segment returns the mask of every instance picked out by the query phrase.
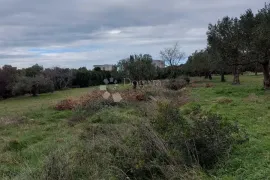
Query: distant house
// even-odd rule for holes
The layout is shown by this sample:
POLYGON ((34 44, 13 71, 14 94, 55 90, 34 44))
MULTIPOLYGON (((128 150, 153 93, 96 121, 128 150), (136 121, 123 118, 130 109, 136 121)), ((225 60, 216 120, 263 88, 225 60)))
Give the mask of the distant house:
POLYGON ((98 68, 98 66, 101 70, 106 71, 112 71, 114 69, 114 65, 109 64, 105 64, 103 65, 94 65, 94 68, 98 68))
POLYGON ((165 62, 161 60, 153 60, 153 62, 152 62, 155 67, 164 68, 165 68, 165 62))

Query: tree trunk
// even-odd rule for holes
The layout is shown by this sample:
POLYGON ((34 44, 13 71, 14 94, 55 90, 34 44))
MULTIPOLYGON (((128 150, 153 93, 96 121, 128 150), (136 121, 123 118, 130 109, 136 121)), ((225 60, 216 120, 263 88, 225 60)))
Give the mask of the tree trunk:
POLYGON ((240 84, 239 73, 239 67, 237 66, 235 66, 234 69, 233 75, 234 73, 233 85, 239 85, 240 84))
POLYGON ((258 74, 258 63, 256 61, 255 70, 255 76, 259 75, 258 74))
POLYGON ((205 72, 205 77, 203 78, 208 79, 208 74, 209 73, 205 72))
POLYGON ((264 88, 266 89, 270 89, 270 81, 269 66, 269 62, 262 64, 263 66, 264 82, 264 88))
POLYGON ((210 71, 208 75, 209 80, 212 80, 212 73, 210 71))
POLYGON ((225 82, 225 77, 223 69, 221 72, 221 82, 225 82))

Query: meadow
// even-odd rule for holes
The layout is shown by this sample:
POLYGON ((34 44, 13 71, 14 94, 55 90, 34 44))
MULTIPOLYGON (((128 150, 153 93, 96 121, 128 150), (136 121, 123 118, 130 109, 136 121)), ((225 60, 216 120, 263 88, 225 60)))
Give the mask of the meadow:
MULTIPOLYGON (((113 176, 111 172, 127 176, 132 172, 124 171, 118 167, 134 166, 139 170, 146 162, 144 154, 133 164, 127 160, 137 156, 133 151, 141 153, 141 148, 137 146, 139 136, 136 136, 141 129, 136 127, 143 123, 148 124, 147 110, 150 105, 146 103, 135 103, 95 110, 95 112, 82 112, 88 115, 83 120, 70 125, 70 118, 82 111, 72 110, 57 111, 52 107, 61 100, 71 97, 75 98, 90 92, 96 88, 83 88, 81 89, 73 89, 40 95, 36 97, 24 96, 0 101, 0 179, 56 179, 87 179, 86 177, 93 179, 120 179, 121 175, 113 176), (113 159, 115 164, 120 166, 108 166, 108 160, 113 157, 107 155, 113 151, 117 155, 116 146, 121 144, 123 159, 113 159), (102 172, 99 167, 108 167, 111 171, 102 172), (94 129, 95 133, 89 134, 94 129), (77 162, 82 157, 81 161, 77 162)), ((185 175, 177 172, 171 179, 270 179, 270 92, 263 90, 262 85, 263 76, 245 75, 240 77, 241 85, 231 86, 232 76, 226 76, 227 82, 221 84, 219 76, 214 76, 212 81, 197 77, 192 79, 192 84, 186 87, 184 95, 190 100, 179 106, 180 112, 184 114, 194 107, 200 107, 203 111, 217 114, 230 121, 235 123, 246 132, 245 136, 248 141, 233 146, 231 152, 220 160, 212 169, 206 170, 196 167, 185 175)), ((145 174, 141 170, 138 175, 145 174)))

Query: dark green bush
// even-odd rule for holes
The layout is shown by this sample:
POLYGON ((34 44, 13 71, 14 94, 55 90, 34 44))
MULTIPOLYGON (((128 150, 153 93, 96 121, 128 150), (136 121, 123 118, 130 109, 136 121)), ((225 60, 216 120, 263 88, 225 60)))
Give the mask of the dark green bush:
POLYGON ((219 116, 208 113, 201 113, 199 106, 194 106, 194 111, 189 116, 185 117, 181 116, 177 107, 175 107, 170 103, 159 103, 158 116, 154 119, 153 124, 156 129, 164 138, 168 144, 170 148, 175 150, 182 154, 184 161, 185 165, 191 165, 198 164, 205 168, 210 168, 221 158, 230 151, 233 145, 238 142, 241 137, 239 128, 231 123, 223 119, 219 116))
POLYGON ((28 77, 24 76, 24 77, 19 78, 18 83, 17 81, 13 88, 13 95, 18 95, 31 94, 35 95, 39 93, 43 93, 52 92, 54 91, 54 87, 53 82, 49 79, 42 76, 32 77, 28 77))

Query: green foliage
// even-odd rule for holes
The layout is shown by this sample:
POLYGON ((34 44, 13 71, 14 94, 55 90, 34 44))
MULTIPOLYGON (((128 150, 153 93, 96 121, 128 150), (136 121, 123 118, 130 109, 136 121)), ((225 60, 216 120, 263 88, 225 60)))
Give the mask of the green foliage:
POLYGON ((88 87, 90 83, 90 73, 85 67, 83 68, 79 68, 77 72, 76 71, 76 76, 74 82, 74 84, 78 85, 80 87, 88 87))
POLYGON ((212 68, 211 66, 211 62, 207 50, 201 50, 200 52, 196 51, 189 57, 187 62, 186 63, 186 71, 193 74, 194 75, 209 75, 207 74, 215 68, 212 68))
POLYGON ((37 93, 42 93, 53 92, 54 90, 54 86, 52 81, 42 76, 38 76, 36 77, 23 77, 19 78, 18 82, 14 85, 13 90, 13 94, 16 95, 23 95, 28 93, 31 94, 35 95, 37 93))
MULTIPOLYGON (((56 111, 51 108, 57 101, 70 97, 78 97, 90 91, 92 88, 72 89, 53 93, 43 94, 35 98, 27 97, 20 97, 8 99, 0 102, 0 179, 16 179, 29 180, 68 177, 68 179, 124 179, 128 177, 132 179, 208 179, 213 177, 219 179, 267 179, 270 173, 268 153, 270 149, 269 136, 269 120, 270 114, 269 107, 269 93, 261 88, 262 75, 255 76, 251 75, 242 75, 242 86, 232 86, 228 83, 220 83, 218 76, 213 76, 212 82, 214 86, 210 88, 201 85, 209 80, 197 78, 196 88, 187 87, 191 102, 181 107, 172 106, 176 99, 170 104, 162 103, 160 113, 156 114, 156 106, 152 107, 150 102, 141 102, 136 105, 144 109, 150 108, 151 113, 147 114, 138 112, 137 107, 126 104, 122 106, 109 106, 87 116, 85 120, 70 127, 67 122, 72 115, 73 111, 56 111), (197 162, 181 147, 183 132, 199 142, 206 138, 203 142, 214 142, 215 149, 219 148, 212 139, 213 135, 211 127, 216 125, 220 128, 222 123, 232 125, 233 131, 237 129, 246 129, 249 137, 243 138, 246 134, 232 133, 233 139, 232 151, 224 156, 220 155, 218 161, 205 175, 200 168, 183 167, 184 163, 193 164, 197 162), (20 124, 16 123, 5 124, 6 117, 23 117, 27 120, 20 124), (231 99, 233 103, 219 103, 217 100, 222 98, 231 99), (206 113, 201 113, 210 111, 214 113, 213 117, 206 113), (154 118, 151 124, 146 118, 154 118), (200 129, 195 132, 189 130, 195 128, 200 129), (167 111, 169 115, 164 115, 163 111, 167 111), (176 127, 178 124, 182 126, 187 128, 176 127), (14 148, 7 150, 10 145, 14 148), (207 134, 208 139, 202 135, 207 134), (249 138, 249 142, 244 141, 249 138)), ((167 98, 168 93, 151 93, 155 97, 167 98)), ((180 91, 168 91, 176 97, 181 96, 180 91)), ((192 141, 186 141, 192 151, 193 145, 192 141)), ((227 76, 228 81, 232 81, 232 76, 227 76)), ((202 154, 206 153, 202 150, 202 154)))
POLYGON ((25 69, 25 75, 28 77, 34 77, 40 74, 41 74, 42 70, 43 72, 43 67, 37 64, 36 64, 31 67, 25 69))
POLYGON ((120 67, 120 72, 123 72, 127 77, 137 81, 142 80, 153 80, 156 76, 156 69, 154 65, 152 63, 152 57, 148 54, 143 54, 145 55, 139 54, 141 55, 131 55, 129 59, 125 60, 121 60, 118 64, 119 69, 120 67))
POLYGON ((234 84, 240 84, 239 75, 241 69, 253 69, 256 73, 258 70, 258 64, 261 64, 264 75, 264 89, 270 89, 269 54, 269 49, 267 48, 270 44, 269 37, 269 30, 270 5, 265 3, 265 7, 260 10, 257 14, 253 14, 253 13, 249 8, 245 13, 240 16, 240 19, 234 18, 225 17, 214 25, 210 24, 208 28, 207 37, 208 35, 208 46, 211 51, 212 57, 219 57, 217 62, 222 65, 226 64, 227 65, 231 66, 235 77, 233 81, 234 84))
POLYGON ((197 112, 192 112, 189 116, 185 117, 181 116, 178 108, 174 107, 171 103, 160 103, 159 105, 157 118, 153 122, 154 126, 157 130, 165 139, 171 148, 176 150, 183 155, 186 165, 198 164, 205 168, 212 168, 218 160, 228 153, 229 153, 233 145, 235 145, 241 137, 239 134, 239 129, 235 126, 229 122, 216 115, 207 113, 208 114, 202 113, 194 106, 193 110, 197 112))
POLYGON ((1 68, 0 69, 0 97, 5 98, 11 97, 12 95, 12 88, 14 85, 16 81, 17 77, 17 69, 18 68, 7 65, 5 65, 1 68))
POLYGON ((27 77, 22 77, 22 79, 21 77, 15 85, 14 84, 13 90, 13 94, 16 95, 23 95, 27 93, 30 93, 32 88, 32 79, 27 77))

